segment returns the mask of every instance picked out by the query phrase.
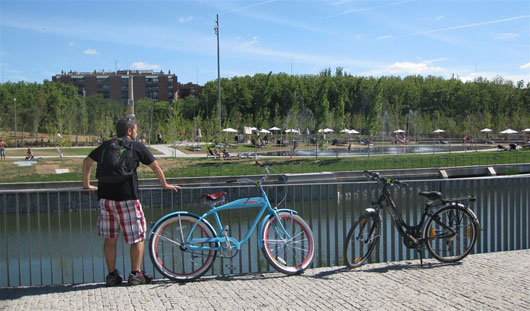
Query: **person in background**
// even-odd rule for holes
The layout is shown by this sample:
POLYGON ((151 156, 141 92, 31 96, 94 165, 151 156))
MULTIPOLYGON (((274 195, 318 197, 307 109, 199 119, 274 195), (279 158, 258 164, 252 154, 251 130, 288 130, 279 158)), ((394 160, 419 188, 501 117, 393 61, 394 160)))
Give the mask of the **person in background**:
POLYGON ((4 160, 6 159, 5 154, 5 149, 7 146, 7 145, 3 140, 3 138, 0 138, 0 157, 3 161, 4 160))
POLYGON ((34 158, 34 157, 31 147, 28 147, 27 151, 27 155, 25 159, 28 160, 33 160, 34 158))

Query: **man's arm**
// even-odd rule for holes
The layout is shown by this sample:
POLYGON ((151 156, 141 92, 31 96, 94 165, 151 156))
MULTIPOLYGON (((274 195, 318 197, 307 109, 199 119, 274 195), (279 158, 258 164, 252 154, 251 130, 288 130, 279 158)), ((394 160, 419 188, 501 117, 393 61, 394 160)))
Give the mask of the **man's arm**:
POLYGON ((97 187, 90 185, 90 176, 91 168, 93 164, 95 161, 89 157, 88 156, 83 160, 82 175, 83 189, 97 190, 97 187))
POLYGON ((178 191, 181 187, 177 185, 171 185, 167 183, 165 176, 162 170, 158 164, 156 160, 150 164, 148 165, 153 171, 157 177, 163 188, 164 189, 178 191))

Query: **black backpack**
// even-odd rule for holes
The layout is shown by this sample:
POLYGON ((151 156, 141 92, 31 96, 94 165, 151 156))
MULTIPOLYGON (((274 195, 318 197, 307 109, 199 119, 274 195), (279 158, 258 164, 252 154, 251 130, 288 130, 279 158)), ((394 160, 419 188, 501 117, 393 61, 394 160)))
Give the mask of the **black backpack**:
POLYGON ((99 181, 107 183, 119 183, 131 178, 138 164, 133 159, 133 145, 131 141, 126 138, 116 138, 103 143, 101 152, 97 167, 96 177, 99 181))

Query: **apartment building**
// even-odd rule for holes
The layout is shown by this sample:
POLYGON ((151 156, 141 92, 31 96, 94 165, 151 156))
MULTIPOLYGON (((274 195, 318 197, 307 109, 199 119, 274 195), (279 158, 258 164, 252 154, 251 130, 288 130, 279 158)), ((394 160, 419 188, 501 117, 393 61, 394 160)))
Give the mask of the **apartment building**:
POLYGON ((155 101, 166 101, 170 102, 178 98, 178 88, 180 84, 177 80, 177 76, 171 72, 165 73, 163 71, 157 72, 150 70, 120 70, 113 72, 104 71, 82 72, 63 72, 52 77, 52 81, 56 82, 72 84, 76 86, 81 94, 83 89, 86 91, 86 96, 97 94, 103 94, 104 98, 109 98, 122 103, 127 103, 129 96, 129 91, 132 82, 134 93, 134 99, 151 99, 155 101))

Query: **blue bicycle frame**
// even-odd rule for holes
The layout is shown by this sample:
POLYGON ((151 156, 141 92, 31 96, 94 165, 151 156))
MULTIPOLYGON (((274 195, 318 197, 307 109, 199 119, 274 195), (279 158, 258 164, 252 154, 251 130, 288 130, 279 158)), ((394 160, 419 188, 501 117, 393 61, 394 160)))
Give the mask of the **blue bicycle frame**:
MULTIPOLYGON (((261 233, 266 222, 271 217, 275 217, 283 234, 289 239, 291 239, 290 235, 279 220, 277 213, 285 211, 294 214, 299 214, 295 211, 290 209, 281 209, 273 208, 270 203, 267 195, 262 186, 262 182, 270 175, 267 167, 267 175, 259 179, 256 183, 261 192, 261 197, 255 197, 243 198, 215 207, 215 201, 211 205, 211 209, 201 216, 193 213, 181 211, 171 213, 158 220, 156 224, 151 228, 156 228, 159 223, 170 217, 181 215, 192 215, 198 218, 181 245, 182 248, 192 251, 205 251, 212 250, 219 251, 223 249, 222 245, 227 242, 223 232, 223 227, 218 212, 235 209, 254 208, 260 208, 251 225, 247 232, 240 242, 232 237, 227 237, 231 247, 235 247, 239 251, 242 245, 246 243, 254 231, 260 220, 266 211, 268 212, 268 217, 264 217, 259 227, 259 233, 261 233), (195 238, 190 240, 192 234, 197 226, 203 220, 215 233, 217 237, 209 238, 195 238), (217 231, 206 219, 209 215, 214 215, 215 223, 218 229, 217 231), (215 246, 201 246, 207 243, 215 243, 215 246)), ((261 248, 263 244, 262 240, 258 236, 258 246, 261 248)), ((154 234, 152 229, 150 235, 154 234)))

